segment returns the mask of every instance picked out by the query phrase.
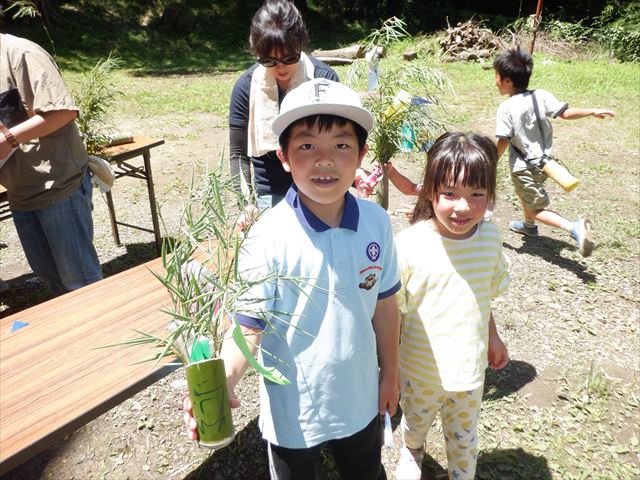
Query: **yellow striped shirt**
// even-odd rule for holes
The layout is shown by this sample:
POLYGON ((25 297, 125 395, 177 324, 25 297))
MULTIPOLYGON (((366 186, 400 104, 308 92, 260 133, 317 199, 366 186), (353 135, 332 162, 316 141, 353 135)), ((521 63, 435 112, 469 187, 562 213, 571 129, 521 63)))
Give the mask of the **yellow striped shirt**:
POLYGON ((482 222, 469 239, 455 240, 442 237, 428 221, 421 221, 400 232, 395 239, 401 273, 402 289, 397 293, 402 316, 402 327, 400 353, 400 369, 403 378, 423 383, 439 386, 449 391, 463 391, 478 388, 483 382, 487 365, 488 327, 491 309, 491 300, 505 292, 509 283, 508 260, 502 251, 502 241, 497 227, 492 222, 482 222))

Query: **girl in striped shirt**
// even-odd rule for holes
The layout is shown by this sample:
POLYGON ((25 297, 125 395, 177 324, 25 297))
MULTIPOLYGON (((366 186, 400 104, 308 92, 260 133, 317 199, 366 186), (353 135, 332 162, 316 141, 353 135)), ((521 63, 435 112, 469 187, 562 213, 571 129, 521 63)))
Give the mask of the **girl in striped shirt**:
POLYGON ((397 480, 420 480, 425 439, 436 415, 441 416, 446 446, 449 480, 474 479, 478 451, 477 422, 483 391, 485 367, 502 368, 508 363, 508 352, 497 331, 491 311, 491 299, 505 292, 509 282, 508 261, 502 250, 502 242, 497 226, 484 219, 487 206, 495 199, 497 155, 496 146, 489 138, 475 134, 448 133, 438 138, 428 153, 423 185, 408 228, 398 234, 396 243, 401 273, 402 289, 398 294, 402 317, 400 357, 402 421, 401 431, 404 442, 396 472, 397 480))

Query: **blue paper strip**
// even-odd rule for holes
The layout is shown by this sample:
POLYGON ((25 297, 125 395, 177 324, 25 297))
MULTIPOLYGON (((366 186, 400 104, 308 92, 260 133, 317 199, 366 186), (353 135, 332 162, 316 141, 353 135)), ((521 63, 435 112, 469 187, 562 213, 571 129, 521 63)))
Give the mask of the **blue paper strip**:
POLYGON ((10 331, 12 333, 19 329, 28 325, 28 323, 16 320, 15 320, 12 325, 10 331))

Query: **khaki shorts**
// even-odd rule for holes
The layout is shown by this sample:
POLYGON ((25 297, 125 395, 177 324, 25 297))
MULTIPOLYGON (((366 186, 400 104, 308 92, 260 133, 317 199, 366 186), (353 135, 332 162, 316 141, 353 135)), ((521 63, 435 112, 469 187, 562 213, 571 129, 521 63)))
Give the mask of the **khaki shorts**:
POLYGON ((527 208, 531 210, 540 210, 546 208, 550 202, 549 197, 543 186, 544 181, 548 178, 539 168, 533 167, 524 170, 512 171, 511 176, 512 181, 515 187, 516 194, 527 208))

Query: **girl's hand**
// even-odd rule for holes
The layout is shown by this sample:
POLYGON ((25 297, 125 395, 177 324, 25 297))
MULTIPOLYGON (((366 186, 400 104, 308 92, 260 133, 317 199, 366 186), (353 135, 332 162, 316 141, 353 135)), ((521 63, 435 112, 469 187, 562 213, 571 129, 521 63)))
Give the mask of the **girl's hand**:
POLYGON ((259 216, 260 212, 255 205, 247 205, 245 208, 238 221, 236 227, 238 231, 243 231, 253 224, 259 216))
POLYGON ((376 187, 382 178, 382 169, 378 165, 373 172, 369 174, 361 168, 357 168, 354 180, 354 184, 357 190, 358 196, 360 198, 366 198, 371 195, 372 195, 376 187))
POLYGON ((489 339, 488 352, 488 362, 489 366, 493 369, 502 369, 508 364, 509 360, 508 352, 507 348, 498 336, 492 337, 491 335, 489 339))

